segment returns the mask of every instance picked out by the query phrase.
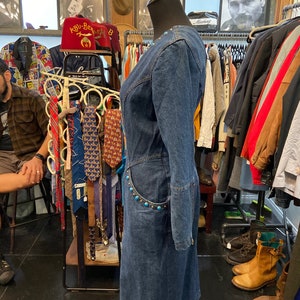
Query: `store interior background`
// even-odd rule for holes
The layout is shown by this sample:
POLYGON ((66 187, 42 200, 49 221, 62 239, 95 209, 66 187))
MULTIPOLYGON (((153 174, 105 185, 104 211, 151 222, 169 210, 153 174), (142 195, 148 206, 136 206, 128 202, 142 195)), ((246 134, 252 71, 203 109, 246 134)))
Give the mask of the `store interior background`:
MULTIPOLYGON (((24 29, 22 30, 8 30, 4 28, 0 28, 0 48, 9 42, 15 41, 21 36, 28 36, 31 40, 39 42, 49 48, 56 46, 61 43, 61 31, 58 24, 59 22, 58 10, 59 0, 48 0, 44 2, 37 0, 20 0, 23 19, 23 28, 26 28, 25 23, 30 22, 36 29, 40 26, 48 26, 48 28, 44 30, 37 29, 33 30, 24 29), (32 9, 34 6, 34 14, 32 9)), ((112 8, 111 1, 103 0, 103 8, 106 19, 105 21, 113 24, 120 23, 135 25, 136 21, 136 16, 135 9, 128 15, 124 16, 121 16, 114 12, 112 8)), ((219 12, 220 5, 221 1, 217 0, 206 1, 202 0, 185 0, 185 10, 187 14, 192 11, 202 10, 203 11, 214 11, 219 12)), ((281 1, 270 0, 269 5, 272 9, 270 17, 274 24, 281 19, 282 8, 286 5, 293 3, 294 1, 285 0, 281 1)), ((297 233, 300 211, 300 207, 296 207, 292 202, 287 210, 287 218, 292 227, 295 236, 297 233)), ((266 199, 266 205, 270 207, 277 218, 280 220, 283 214, 282 209, 277 206, 272 199, 266 199)), ((135 8, 137 7, 137 2, 140 0, 135 0, 135 8)))

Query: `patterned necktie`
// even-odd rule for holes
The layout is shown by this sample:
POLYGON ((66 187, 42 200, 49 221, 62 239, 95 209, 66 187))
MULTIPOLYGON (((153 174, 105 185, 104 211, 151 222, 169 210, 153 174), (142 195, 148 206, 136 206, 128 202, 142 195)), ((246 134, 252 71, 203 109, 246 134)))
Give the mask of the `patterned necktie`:
POLYGON ((100 167, 101 169, 100 160, 100 149, 99 136, 97 127, 96 112, 96 108, 93 106, 86 106, 84 110, 82 129, 83 131, 84 155, 85 163, 84 162, 85 171, 86 175, 90 181, 95 182, 100 176, 101 172, 100 167))
POLYGON ((52 145, 54 157, 55 175, 54 174, 55 182, 55 193, 53 193, 55 196, 55 201, 58 211, 60 211, 61 221, 61 227, 63 231, 65 229, 64 206, 62 194, 62 187, 60 167, 61 167, 60 162, 60 141, 59 130, 58 107, 58 98, 53 96, 50 99, 50 104, 49 108, 50 116, 50 122, 52 138, 52 145))
POLYGON ((72 189, 73 211, 75 215, 79 210, 81 208, 87 209, 86 192, 86 176, 84 170, 84 150, 82 138, 82 130, 80 118, 80 104, 78 100, 77 107, 77 111, 72 115, 74 122, 74 134, 72 138, 73 139, 72 156, 72 189))
POLYGON ((103 158, 106 163, 112 168, 115 168, 122 160, 122 142, 121 119, 121 110, 117 109, 107 109, 105 113, 104 135, 103 158))

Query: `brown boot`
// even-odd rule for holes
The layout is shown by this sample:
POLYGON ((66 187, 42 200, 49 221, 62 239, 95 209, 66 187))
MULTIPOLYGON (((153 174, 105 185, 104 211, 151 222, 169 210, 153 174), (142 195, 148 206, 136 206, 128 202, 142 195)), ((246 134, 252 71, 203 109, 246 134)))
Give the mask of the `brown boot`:
POLYGON ((252 262, 252 267, 249 271, 249 273, 245 273, 241 275, 233 276, 232 282, 235 286, 243 290, 250 291, 256 290, 262 287, 275 281, 277 276, 276 265, 280 257, 283 256, 282 252, 283 244, 283 240, 279 240, 275 242, 262 242, 258 244, 256 256, 253 260, 255 261, 254 265, 252 262))
POLYGON ((255 257, 257 248, 256 244, 253 244, 248 242, 248 243, 243 246, 242 248, 227 254, 225 258, 228 263, 232 265, 236 265, 248 262, 249 261, 255 257))
POLYGON ((277 289, 276 292, 276 296, 261 296, 254 299, 252 300, 284 300, 283 296, 286 282, 287 278, 288 270, 289 266, 289 262, 287 262, 284 266, 281 274, 278 280, 276 285, 277 289))
POLYGON ((276 240, 276 234, 273 232, 258 232, 257 237, 257 246, 255 254, 255 256, 247 262, 235 265, 232 269, 232 271, 235 275, 239 275, 249 273, 257 263, 258 255, 258 248, 262 246, 262 242, 270 242, 276 240))
POLYGON ((235 251, 236 250, 241 249, 244 245, 249 243, 256 244, 257 233, 260 232, 265 232, 266 230, 266 225, 262 222, 258 220, 252 220, 250 224, 250 226, 249 231, 239 236, 229 238, 225 238, 224 243, 225 241, 225 246, 227 249, 235 251))

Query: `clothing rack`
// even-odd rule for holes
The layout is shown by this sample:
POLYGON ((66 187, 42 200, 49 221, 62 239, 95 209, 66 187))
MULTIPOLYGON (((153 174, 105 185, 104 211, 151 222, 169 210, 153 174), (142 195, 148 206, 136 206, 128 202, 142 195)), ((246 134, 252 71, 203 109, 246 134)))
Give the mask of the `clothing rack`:
MULTIPOLYGON (((229 42, 230 41, 243 41, 247 42, 248 32, 235 33, 223 32, 209 33, 201 32, 200 35, 203 40, 224 40, 229 42)), ((153 38, 154 32, 152 31, 136 31, 128 30, 124 32, 124 49, 128 43, 128 36, 131 35, 139 35, 143 37, 144 38, 153 38)))
POLYGON ((248 36, 248 32, 235 33, 227 32, 221 32, 209 33, 201 32, 200 34, 201 38, 206 39, 210 39, 215 40, 213 39, 229 40, 227 41, 236 40, 240 40, 238 41, 244 40, 246 41, 248 36))
POLYGON ((295 8, 300 8, 300 2, 298 2, 296 3, 284 6, 283 8, 283 12, 294 9, 295 8))
MULTIPOLYGON (((231 228, 249 228, 251 224, 251 218, 245 212, 240 204, 241 196, 241 191, 237 190, 235 196, 230 193, 227 195, 226 200, 232 200, 234 205, 236 206, 242 217, 242 223, 230 223, 226 222, 222 224, 221 233, 221 237, 224 242, 225 238, 225 233, 226 229, 231 228)), ((267 228, 276 229, 283 228, 286 241, 288 256, 291 252, 290 237, 291 227, 287 224, 286 209, 283 209, 282 223, 281 221, 275 223, 269 224, 265 224, 267 228)), ((255 218, 253 215, 252 219, 254 218, 259 221, 263 220, 266 195, 266 191, 262 190, 253 193, 257 193, 257 205, 256 209, 255 218)), ((248 43, 250 43, 247 38, 249 35, 249 33, 243 33, 240 35, 246 37, 248 43)), ((237 35, 235 34, 229 33, 224 35, 226 36, 237 35)), ((299 7, 300 3, 296 6, 299 7)), ((225 34, 219 34, 222 36, 225 34)))
POLYGON ((140 36, 142 39, 147 38, 151 40, 153 39, 154 32, 152 31, 138 31, 128 30, 124 32, 124 49, 125 49, 128 43, 128 36, 133 35, 140 36))
POLYGON ((288 18, 287 17, 288 12, 292 12, 295 9, 300 8, 300 2, 298 2, 296 3, 284 6, 282 10, 282 18, 284 19, 288 18))

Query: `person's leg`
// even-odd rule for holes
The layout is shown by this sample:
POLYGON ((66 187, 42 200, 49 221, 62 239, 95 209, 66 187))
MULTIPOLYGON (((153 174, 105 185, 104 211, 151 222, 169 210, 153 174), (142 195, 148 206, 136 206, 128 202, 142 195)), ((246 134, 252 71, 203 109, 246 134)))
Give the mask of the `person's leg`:
POLYGON ((16 156, 13 151, 5 151, 1 150, 0 153, 0 174, 7 173, 15 173, 17 172, 19 167, 20 161, 16 156))
MULTIPOLYGON (((2 151, 1 149, 0 154, 0 174, 7 173, 16 173, 18 170, 18 166, 20 162, 18 158, 16 157, 12 151, 2 151)), ((11 281, 14 276, 14 272, 1 253, 0 254, 0 283, 1 285, 5 285, 10 281, 11 281)), ((2 202, 4 194, 0 194, 0 205, 2 205, 2 202)))

